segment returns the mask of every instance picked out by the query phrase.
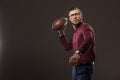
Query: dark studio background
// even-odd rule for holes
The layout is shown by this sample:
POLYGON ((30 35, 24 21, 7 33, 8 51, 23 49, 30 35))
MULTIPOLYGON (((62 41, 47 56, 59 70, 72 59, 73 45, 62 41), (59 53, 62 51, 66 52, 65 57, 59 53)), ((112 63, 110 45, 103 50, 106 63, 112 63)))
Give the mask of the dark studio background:
MULTIPOLYGON (((96 37, 97 48, 96 57, 96 62, 95 64, 96 68, 95 76, 95 80, 120 80, 120 62, 119 64, 120 58, 119 59, 120 53, 120 46, 119 48, 120 42, 120 36, 119 38, 120 30, 120 22, 119 24, 120 18, 120 9, 119 11, 120 4, 119 6, 120 1, 118 0, 63 0, 1 0, 0 3, 0 58, 0 80, 55 80, 71 80, 71 67, 68 63, 68 58, 71 54, 66 54, 67 52, 65 52, 59 41, 58 33, 55 31, 51 30, 51 25, 54 19, 62 16, 66 16, 67 10, 71 7, 76 5, 76 6, 80 7, 83 12, 84 16, 84 21, 90 23, 93 27, 95 29, 96 37)), ((71 34, 70 27, 67 31, 68 34, 71 34)))

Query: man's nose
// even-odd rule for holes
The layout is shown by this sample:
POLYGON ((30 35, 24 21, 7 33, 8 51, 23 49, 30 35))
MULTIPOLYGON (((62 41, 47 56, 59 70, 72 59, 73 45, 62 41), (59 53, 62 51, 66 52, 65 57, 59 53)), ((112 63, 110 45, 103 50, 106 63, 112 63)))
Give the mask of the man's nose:
POLYGON ((74 15, 72 16, 75 18, 78 16, 74 15))

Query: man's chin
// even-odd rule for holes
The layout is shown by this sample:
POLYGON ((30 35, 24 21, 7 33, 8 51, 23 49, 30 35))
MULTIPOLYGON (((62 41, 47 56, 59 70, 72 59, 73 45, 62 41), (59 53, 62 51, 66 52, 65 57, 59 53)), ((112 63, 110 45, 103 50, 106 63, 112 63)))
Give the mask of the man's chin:
POLYGON ((73 25, 77 25, 81 22, 74 22, 73 25))

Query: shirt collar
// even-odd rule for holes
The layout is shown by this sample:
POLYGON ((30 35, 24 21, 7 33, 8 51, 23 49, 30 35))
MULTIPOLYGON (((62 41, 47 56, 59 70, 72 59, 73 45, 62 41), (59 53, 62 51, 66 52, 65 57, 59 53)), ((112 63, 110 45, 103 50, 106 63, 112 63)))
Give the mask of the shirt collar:
POLYGON ((77 32, 78 28, 82 27, 81 26, 84 22, 83 21, 79 23, 75 26, 76 28, 75 32, 76 30, 77 32))

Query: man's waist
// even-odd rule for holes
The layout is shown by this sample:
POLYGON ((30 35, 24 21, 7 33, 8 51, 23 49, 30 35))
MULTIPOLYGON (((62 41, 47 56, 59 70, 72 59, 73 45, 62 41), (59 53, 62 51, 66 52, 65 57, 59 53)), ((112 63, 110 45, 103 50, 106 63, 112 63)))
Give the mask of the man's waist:
POLYGON ((79 66, 87 66, 95 64, 94 63, 94 61, 90 62, 84 62, 76 64, 79 66))

